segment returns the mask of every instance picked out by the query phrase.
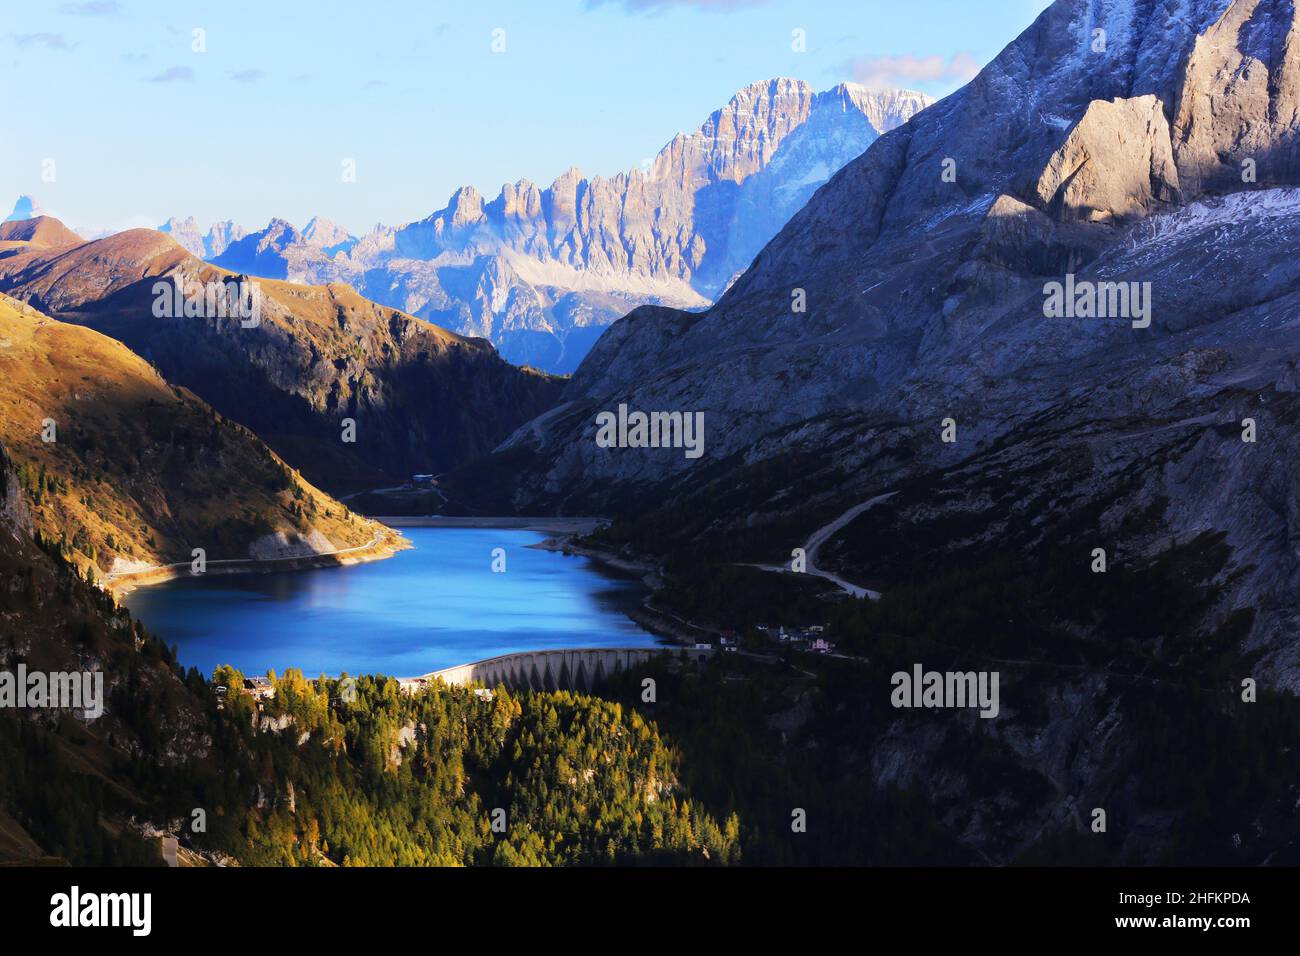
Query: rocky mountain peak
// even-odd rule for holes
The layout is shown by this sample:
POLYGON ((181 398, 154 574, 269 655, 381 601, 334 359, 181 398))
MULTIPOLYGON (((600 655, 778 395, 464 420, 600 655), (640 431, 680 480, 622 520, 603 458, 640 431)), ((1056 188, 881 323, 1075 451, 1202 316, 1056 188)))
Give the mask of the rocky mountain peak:
POLYGON ((291 223, 281 218, 274 218, 269 221, 267 228, 258 234, 258 248, 262 250, 273 248, 282 250, 294 244, 305 242, 301 232, 291 223))
POLYGON ((456 190, 448 204, 447 211, 449 215, 446 219, 447 225, 452 228, 461 228, 476 224, 484 218, 484 206, 482 197, 474 186, 463 186, 456 190))
POLYGON ((815 95, 811 85, 783 76, 744 87, 734 95, 726 105, 712 114, 693 132, 676 136, 653 162, 653 178, 679 184, 683 188, 710 182, 741 182, 768 163, 786 135, 806 119, 815 95))
POLYGON ((319 216, 314 216, 302 230, 303 241, 309 244, 325 248, 335 247, 347 242, 351 237, 347 230, 339 224, 319 216))
POLYGON ((841 109, 858 109, 882 135, 901 125, 913 116, 934 103, 934 99, 926 94, 911 90, 883 88, 870 88, 859 84, 845 82, 820 95, 819 100, 829 102, 838 101, 841 109))
POLYGON ((498 198, 491 203, 486 211, 490 217, 499 220, 526 220, 538 218, 542 215, 542 191, 530 180, 522 179, 515 183, 503 185, 498 198))
POLYGON ((184 219, 173 217, 169 218, 165 223, 158 227, 158 231, 170 236, 191 254, 201 258, 207 254, 207 248, 195 217, 191 216, 184 219))
POLYGON ((29 195, 19 196, 11 213, 4 221, 19 221, 37 218, 46 214, 39 202, 29 195))
POLYGON ((230 244, 245 237, 246 229, 230 220, 225 220, 213 224, 205 237, 205 253, 204 258, 214 258, 221 255, 228 248, 230 244))

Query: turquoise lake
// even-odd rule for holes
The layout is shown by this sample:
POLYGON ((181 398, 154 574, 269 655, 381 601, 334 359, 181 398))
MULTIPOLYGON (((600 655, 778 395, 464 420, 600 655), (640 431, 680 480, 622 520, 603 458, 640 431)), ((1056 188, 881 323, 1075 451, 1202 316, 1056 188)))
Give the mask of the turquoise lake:
POLYGON ((124 604, 155 634, 177 648, 181 663, 209 675, 219 664, 231 664, 250 676, 297 666, 308 676, 377 673, 405 677, 517 651, 569 647, 652 646, 660 642, 625 616, 646 592, 639 581, 590 559, 530 548, 547 535, 511 529, 403 528, 414 547, 385 560, 346 567, 313 570, 183 578, 128 593, 124 604), (497 547, 505 550, 506 571, 492 572, 492 551, 497 547))

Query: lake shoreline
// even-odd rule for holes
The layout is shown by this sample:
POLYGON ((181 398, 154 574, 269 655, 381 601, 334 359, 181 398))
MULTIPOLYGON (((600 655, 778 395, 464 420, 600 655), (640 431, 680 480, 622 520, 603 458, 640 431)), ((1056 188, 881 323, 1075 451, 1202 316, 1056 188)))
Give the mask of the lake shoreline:
POLYGON ((643 582, 652 591, 657 588, 650 580, 659 581, 659 566, 646 560, 632 559, 604 550, 575 543, 576 535, 566 534, 557 534, 530 546, 537 549, 587 557, 624 572, 642 577, 643 582))
POLYGON ((213 581, 190 575, 188 565, 153 572, 161 587, 140 588, 122 601, 152 632, 178 648, 179 659, 206 672, 228 663, 249 674, 295 667, 312 674, 421 674, 508 654, 575 648, 652 647, 669 643, 659 628, 641 625, 646 590, 638 576, 600 560, 565 560, 551 548, 534 548, 546 535, 522 528, 414 528, 402 533, 413 548, 393 561, 374 561, 347 574, 321 573, 343 559, 308 557, 267 566, 238 561, 219 568, 227 577, 213 581), (509 571, 493 567, 502 546, 509 553, 509 571))
POLYGON ((637 608, 626 612, 626 616, 641 628, 672 645, 695 646, 702 641, 718 638, 717 633, 682 620, 652 605, 653 597, 663 585, 661 566, 647 558, 632 558, 586 545, 577 544, 572 535, 558 535, 529 546, 536 549, 585 557, 623 572, 637 576, 648 592, 637 608))
POLYGON ((591 533, 608 520, 600 517, 544 517, 511 516, 489 517, 448 516, 377 516, 368 516, 372 520, 394 528, 408 527, 417 528, 445 528, 526 530, 561 536, 583 535, 591 533))
POLYGON ((388 559, 401 551, 411 549, 411 543, 398 534, 385 536, 380 540, 355 552, 349 549, 343 551, 287 557, 258 559, 223 559, 219 561, 210 561, 202 575, 196 575, 189 571, 189 562, 124 573, 104 582, 103 587, 118 600, 137 589, 161 584, 184 577, 235 575, 338 568, 388 559))
MULTIPOLYGON (((340 568, 386 559, 413 546, 400 535, 400 527, 525 530, 556 536, 531 547, 585 555, 631 573, 642 573, 642 567, 595 550, 576 547, 545 547, 551 541, 570 541, 575 536, 588 534, 605 523, 607 519, 596 517, 546 517, 366 516, 395 533, 360 550, 264 559, 222 559, 220 563, 210 561, 204 575, 229 575, 340 568)), ((123 573, 104 579, 103 588, 119 599, 138 588, 156 585, 191 575, 188 561, 123 573)))

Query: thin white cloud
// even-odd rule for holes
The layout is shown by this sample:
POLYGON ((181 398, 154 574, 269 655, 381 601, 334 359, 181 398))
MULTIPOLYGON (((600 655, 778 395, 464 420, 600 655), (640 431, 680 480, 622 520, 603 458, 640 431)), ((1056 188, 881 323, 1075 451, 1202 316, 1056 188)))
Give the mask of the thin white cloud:
POLYGON ((696 9, 713 12, 729 12, 766 5, 771 0, 586 0, 585 6, 589 10, 604 6, 620 6, 628 13, 652 13, 674 8, 696 9))
POLYGON ((15 36, 16 43, 22 47, 37 45, 43 46, 48 49, 65 51, 70 49, 65 37, 61 34, 46 32, 20 34, 15 36))
POLYGON ((194 79, 193 71, 190 67, 174 66, 163 71, 150 78, 149 82, 156 83, 190 82, 194 79))
POLYGON ((122 9, 121 4, 113 0, 87 0, 87 2, 62 4, 59 8, 59 12, 66 15, 83 16, 110 16, 118 13, 122 9))
MULTIPOLYGON (((109 224, 80 224, 74 227, 74 231, 84 238, 90 240, 102 238, 132 229, 156 229, 161 220, 157 216, 139 215, 135 215, 109 224)), ((64 217, 54 216, 61 219, 64 217)))
POLYGON ((946 59, 939 55, 921 56, 907 55, 857 58, 849 64, 849 71, 855 81, 869 87, 894 87, 932 83, 964 83, 975 77, 980 69, 980 64, 969 52, 959 52, 946 59))

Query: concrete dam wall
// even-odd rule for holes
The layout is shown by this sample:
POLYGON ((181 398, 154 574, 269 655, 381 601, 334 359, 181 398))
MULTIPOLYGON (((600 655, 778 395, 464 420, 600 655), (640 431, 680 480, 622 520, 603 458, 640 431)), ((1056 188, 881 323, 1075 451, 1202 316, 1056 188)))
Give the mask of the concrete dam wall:
POLYGON ((440 678, 448 685, 481 684, 489 688, 501 685, 513 690, 569 690, 586 692, 603 677, 647 663, 653 659, 668 656, 690 661, 710 656, 713 648, 665 647, 571 649, 522 652, 456 666, 424 675, 422 682, 440 678))

